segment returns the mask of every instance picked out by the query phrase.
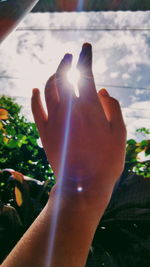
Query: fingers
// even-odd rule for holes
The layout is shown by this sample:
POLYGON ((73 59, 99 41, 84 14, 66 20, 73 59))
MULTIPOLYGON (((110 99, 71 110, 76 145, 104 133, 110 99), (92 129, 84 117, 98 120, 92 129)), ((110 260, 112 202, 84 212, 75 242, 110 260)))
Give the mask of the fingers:
POLYGON ((67 73, 71 66, 72 62, 72 55, 70 54, 66 54, 60 63, 57 69, 56 74, 56 84, 60 98, 60 101, 65 102, 67 101, 69 96, 71 92, 70 84, 67 81, 67 73))
POLYGON ((88 76, 93 76, 92 71, 92 48, 91 44, 87 43, 84 43, 82 47, 82 48, 79 58, 77 65, 77 67, 83 75, 88 76))
POLYGON ((109 96, 108 91, 107 93, 106 89, 101 89, 98 93, 99 98, 103 107, 103 109, 105 113, 107 119, 110 123, 113 128, 120 130, 124 128, 125 131, 125 129, 124 122, 120 106, 118 101, 115 99, 109 96), (120 128, 121 127, 123 128, 120 128))
POLYGON ((54 73, 54 75, 50 77, 46 84, 45 89, 45 99, 47 107, 48 113, 49 118, 55 111, 57 107, 58 109, 58 105, 60 101, 60 100, 56 84, 56 76, 54 73))
POLYGON ((79 93, 81 98, 85 99, 87 98, 91 100, 94 98, 95 99, 97 98, 97 94, 94 81, 92 70, 92 47, 90 44, 86 43, 84 44, 83 44, 81 53, 80 54, 78 62, 77 67, 80 72, 81 76, 81 78, 79 82, 79 93))
POLYGON ((41 99, 39 89, 33 89, 33 92, 31 101, 31 105, 32 111, 34 118, 36 124, 39 130, 40 133, 40 135, 43 128, 44 123, 47 121, 47 115, 44 110, 41 99))
POLYGON ((71 66, 72 60, 72 55, 68 53, 67 53, 61 61, 58 67, 56 72, 57 78, 60 77, 64 77, 64 76, 71 66))

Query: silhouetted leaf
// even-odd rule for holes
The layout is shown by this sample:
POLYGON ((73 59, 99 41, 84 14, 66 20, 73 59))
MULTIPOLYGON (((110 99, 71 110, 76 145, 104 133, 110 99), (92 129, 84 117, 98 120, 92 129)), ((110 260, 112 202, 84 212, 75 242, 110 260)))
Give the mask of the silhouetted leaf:
POLYGON ((12 169, 7 168, 5 169, 4 169, 0 171, 1 173, 5 172, 9 172, 11 174, 11 178, 12 177, 21 183, 23 183, 24 177, 24 175, 23 174, 12 169))
POLYGON ((20 190, 16 185, 14 190, 16 202, 19 207, 23 204, 23 200, 21 191, 20 190))

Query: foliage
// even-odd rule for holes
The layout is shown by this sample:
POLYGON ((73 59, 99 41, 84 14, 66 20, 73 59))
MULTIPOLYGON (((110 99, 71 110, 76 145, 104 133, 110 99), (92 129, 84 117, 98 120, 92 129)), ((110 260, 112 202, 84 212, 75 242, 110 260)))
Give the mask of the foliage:
POLYGON ((38 132, 34 123, 28 122, 26 118, 21 114, 21 107, 16 103, 14 99, 8 97, 2 96, 0 99, 0 107, 7 110, 9 115, 9 118, 0 121, 1 125, 0 126, 0 169, 10 168, 22 173, 27 176, 34 177, 39 180, 45 180, 49 179, 53 176, 53 172, 48 163, 44 150, 38 144, 39 136, 38 132))
POLYGON ((6 109, 0 108, 0 120, 3 120, 8 119, 8 111, 6 109))
POLYGON ((150 177, 150 160, 147 160, 147 157, 150 156, 150 142, 149 138, 150 130, 145 128, 141 128, 137 130, 138 133, 142 133, 144 140, 140 141, 142 142, 137 142, 133 139, 131 139, 127 141, 126 154, 126 159, 125 172, 133 172, 137 174, 138 175, 144 176, 146 178, 150 177), (143 152, 143 155, 146 160, 141 160, 140 155, 141 152, 143 152))

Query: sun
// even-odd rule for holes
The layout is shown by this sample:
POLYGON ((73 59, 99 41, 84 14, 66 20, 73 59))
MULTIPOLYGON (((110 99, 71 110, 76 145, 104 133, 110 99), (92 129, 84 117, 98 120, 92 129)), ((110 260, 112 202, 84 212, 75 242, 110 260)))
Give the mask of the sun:
POLYGON ((80 74, 79 70, 75 67, 73 67, 68 71, 67 75, 67 79, 71 85, 72 85, 76 96, 79 97, 79 93, 78 86, 80 79, 80 74))

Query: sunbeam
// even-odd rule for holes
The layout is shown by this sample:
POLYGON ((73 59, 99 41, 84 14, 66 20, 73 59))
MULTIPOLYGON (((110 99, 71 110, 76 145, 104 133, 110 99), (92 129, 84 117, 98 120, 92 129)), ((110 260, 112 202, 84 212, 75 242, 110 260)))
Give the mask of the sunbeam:
POLYGON ((66 115, 66 122, 64 126, 64 140, 62 150, 61 160, 59 172, 58 177, 59 183, 56 200, 55 204, 55 208, 53 214, 51 224, 49 237, 50 241, 48 247, 48 255, 46 261, 46 266, 44 267, 50 267, 52 263, 53 257, 54 248, 55 244, 55 239, 57 224, 59 217, 59 210, 61 198, 62 190, 63 183, 65 175, 66 159, 68 149, 69 137, 71 120, 72 102, 72 98, 71 96, 68 102, 68 107, 66 115))
POLYGON ((76 69, 78 68, 73 67, 68 71, 67 76, 67 80, 68 80, 70 84, 72 84, 74 91, 76 96, 79 97, 78 83, 79 83, 80 78, 80 74, 78 70, 76 69))

